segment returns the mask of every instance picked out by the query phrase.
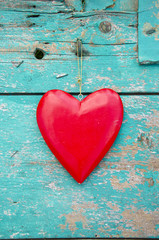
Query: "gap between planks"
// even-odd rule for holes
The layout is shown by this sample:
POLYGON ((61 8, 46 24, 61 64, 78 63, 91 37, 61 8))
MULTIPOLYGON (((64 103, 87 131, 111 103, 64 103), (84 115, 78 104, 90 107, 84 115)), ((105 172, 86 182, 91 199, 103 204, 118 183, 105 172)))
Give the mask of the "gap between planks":
MULTIPOLYGON (((142 96, 151 95, 159 95, 159 92, 116 92, 120 95, 129 96, 140 96, 144 95, 142 96)), ((15 92, 17 93, 0 93, 0 96, 15 96, 19 95, 21 96, 28 95, 26 96, 33 95, 44 95, 45 93, 46 92, 41 92, 25 93, 21 93, 15 92)), ((72 95, 79 95, 79 92, 66 92, 72 95)), ((84 95, 88 95, 94 92, 85 92, 81 94, 84 95)), ((49 89, 52 90, 54 89, 49 89)))

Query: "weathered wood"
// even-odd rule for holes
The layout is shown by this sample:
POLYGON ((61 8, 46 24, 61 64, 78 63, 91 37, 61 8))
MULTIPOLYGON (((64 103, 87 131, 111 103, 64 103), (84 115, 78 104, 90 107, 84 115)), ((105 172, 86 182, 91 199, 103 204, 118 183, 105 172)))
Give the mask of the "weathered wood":
POLYGON ((139 4, 138 31, 138 48, 139 62, 142 64, 148 64, 159 63, 159 4, 158 0, 154 1, 150 0, 145 1, 143 0, 139 0, 139 4))
MULTIPOLYGON (((52 13, 65 12, 71 12, 73 13, 79 10, 80 10, 84 9, 81 3, 83 1, 79 0, 59 0, 55 1, 45 0, 34 1, 26 0, 21 1, 17 0, 0 0, 0 9, 2 9, 8 11, 26 11, 35 13, 40 12, 52 13)), ((129 12, 137 12, 138 2, 137 0, 116 0, 118 1, 112 0, 102 0, 98 1, 94 0, 86 0, 85 9, 85 11, 90 11, 93 9, 98 10, 102 10, 106 9, 110 11, 129 12)))
POLYGON ((136 12, 138 7, 138 1, 136 0, 98 0, 100 1, 92 0, 83 0, 83 4, 82 5, 82 0, 65 0, 65 2, 68 7, 72 7, 75 11, 81 11, 104 10, 114 11, 125 12, 136 12))
POLYGON ((137 30, 136 28, 137 18, 136 14, 128 14, 105 12, 94 12, 89 14, 85 13, 80 13, 80 15, 74 16, 68 13, 51 14, 43 13, 36 15, 31 14, 27 12, 22 12, 0 11, 1 19, 0 23, 1 29, 0 33, 1 45, 3 45, 3 42, 7 40, 15 40, 15 35, 17 41, 23 41, 27 40, 32 41, 43 41, 45 42, 50 41, 54 42, 61 41, 75 41, 80 37, 84 43, 105 44, 133 43, 137 41, 137 30), (103 32, 99 25, 104 22, 109 22, 111 25, 111 31, 107 32, 103 32))
MULTIPOLYGON (((27 63, 31 59, 35 59, 34 54, 35 51, 37 47, 38 48, 45 52, 44 53, 44 59, 51 60, 53 56, 70 55, 76 57, 77 53, 77 39, 74 40, 76 41, 60 41, 62 42, 56 41, 54 42, 50 41, 44 42, 46 41, 38 41, 28 40, 18 41, 17 39, 13 41, 12 39, 8 39, 8 41, 3 41, 1 40, 2 43, 0 47, 0 62, 10 62, 15 60, 26 59, 27 63)), ((124 44, 126 43, 110 44, 100 44, 86 43, 82 40, 82 47, 83 53, 81 54, 85 57, 88 56, 124 56, 122 55, 129 56, 136 56, 137 58, 137 42, 124 44)))
MULTIPOLYGON (((159 167, 158 161, 159 155, 158 144, 159 130, 159 96, 122 96, 125 111, 124 120, 121 130, 113 146, 99 165, 86 181, 81 185, 76 183, 53 156, 44 142, 38 129, 35 116, 37 104, 41 96, 0 96, 0 170, 0 238, 68 238, 129 237, 151 237, 155 238, 159 237, 158 189, 159 179, 158 175, 159 167)), ((45 0, 32 1, 28 0, 0 0, 0 93, 37 93, 56 88, 72 92, 79 92, 77 77, 76 40, 81 37, 83 44, 83 92, 91 92, 103 87, 109 87, 119 92, 149 92, 153 93, 158 91, 159 69, 157 65, 139 65, 137 55, 137 16, 138 0, 86 0, 85 10, 81 12, 82 7, 80 0, 59 0, 55 1, 45 0), (44 57, 40 60, 35 58, 35 51, 43 51, 44 57)), ((149 1, 144 1, 144 11, 139 10, 139 61, 143 63, 144 59, 148 60, 146 48, 149 40, 154 39, 151 49, 156 47, 154 38, 158 32, 158 28, 152 24, 157 15, 153 8, 155 16, 150 17, 151 29, 145 28, 145 16, 150 16, 151 8, 147 11, 146 7, 149 1), (143 26, 148 32, 149 38, 143 32, 143 26)), ((159 6, 156 0, 151 3, 159 6)), ((152 49, 151 56, 156 56, 152 49)))
MULTIPOLYGON (((52 88, 58 88, 72 92, 78 92, 78 84, 76 83, 77 73, 76 47, 75 42, 79 36, 82 38, 84 45, 84 51, 83 84, 83 92, 93 91, 102 87, 109 87, 120 92, 140 91, 145 92, 151 92, 158 91, 158 71, 157 66, 153 67, 153 76, 152 69, 138 66, 136 50, 137 36, 136 25, 137 23, 136 14, 125 14, 109 12, 95 12, 90 15, 85 12, 80 15, 71 17, 70 13, 57 14, 58 10, 51 14, 42 12, 38 16, 31 14, 26 11, 19 12, 15 11, 1 11, 1 25, 0 50, 1 54, 0 59, 0 84, 1 92, 44 92, 52 88), (34 52, 37 47, 44 51, 44 56, 43 60, 37 60, 34 56, 34 52), (107 31, 107 23, 111 23, 110 32, 106 33, 102 31, 107 31), (64 75, 64 78, 55 78, 60 74, 64 75), (60 57, 59 55, 66 55, 60 57), (107 57, 100 57, 101 55, 107 57)), ((37 1, 37 5, 36 9, 43 5, 43 1, 37 1)), ((57 3, 53 3, 54 9, 64 3, 57 3)), ((10 8, 14 6, 18 7, 16 3, 10 2, 10 8)), ((20 1, 18 6, 26 8, 26 4, 22 5, 20 1)), ((32 2, 25 1, 32 5, 32 2)), ((7 1, 4 5, 9 4, 7 1)), ((123 6, 126 3, 122 2, 123 6)))
POLYGON ((67 6, 63 0, 56 0, 58 1, 52 0, 54 1, 46 0, 35 0, 37 1, 25 0, 21 1, 17 0, 0 0, 0 9, 3 10, 7 11, 11 11, 22 12, 20 11, 36 13, 43 12, 50 13, 69 12, 71 11, 72 13, 72 9, 67 7, 67 6))
POLYGON ((112 148, 96 169, 82 185, 77 184, 64 169, 53 156, 44 142, 41 136, 36 123, 36 107, 41 96, 1 96, 0 101, 0 122, 1 130, 0 141, 2 145, 0 165, 0 200, 0 238, 21 238, 54 237, 122 237, 157 237, 159 234, 157 227, 159 223, 159 215, 157 210, 158 204, 158 188, 159 180, 158 172, 159 168, 158 161, 159 154, 158 147, 158 129, 159 123, 158 106, 159 96, 122 96, 125 111, 123 124, 120 132, 112 148))
POLYGON ((80 0, 65 0, 65 2, 68 7, 72 7, 76 11, 84 11, 101 10, 111 8, 113 8, 114 4, 114 1, 112 0, 100 0, 96 1, 88 0, 87 1, 83 0, 84 1, 80 0))
MULTIPOLYGON (((23 56, 18 59, 18 57, 14 59, 14 53, 4 54, 8 55, 6 62, 0 63, 0 92, 45 92, 51 89, 56 88, 72 92, 79 92, 79 85, 77 84, 78 66, 76 57, 67 55, 63 56, 46 55, 46 59, 38 60, 34 58, 33 53, 18 53, 23 56), (60 74, 64 74, 64 78, 56 78, 60 74), (11 59, 7 63, 9 55, 11 59), (25 54, 28 58, 24 58, 25 54)), ((84 57, 83 62, 83 81, 82 92, 91 92, 103 87, 108 87, 120 92, 155 92, 159 91, 159 87, 158 83, 159 77, 158 70, 158 66, 154 65, 150 67, 145 65, 139 66, 136 56, 127 55, 123 56, 119 54, 116 56, 96 56, 84 57)), ((113 49, 118 49, 117 52, 121 49, 121 53, 124 48, 120 46, 113 49)), ((101 51, 102 53, 102 46, 101 51)))

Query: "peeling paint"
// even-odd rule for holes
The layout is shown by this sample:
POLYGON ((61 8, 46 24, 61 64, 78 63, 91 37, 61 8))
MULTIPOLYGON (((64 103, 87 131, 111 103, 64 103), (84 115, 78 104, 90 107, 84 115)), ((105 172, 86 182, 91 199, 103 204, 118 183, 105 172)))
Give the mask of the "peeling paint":
POLYGON ((127 210, 123 211, 122 216, 126 226, 125 228, 121 227, 118 227, 119 230, 121 230, 124 237, 137 237, 141 236, 144 231, 146 235, 146 237, 152 237, 150 236, 157 237, 158 235, 158 231, 156 228, 159 223, 159 216, 157 211, 145 211, 141 209, 141 210, 134 211, 132 210, 127 210), (136 235, 135 233, 136 231, 136 235))
POLYGON ((105 203, 114 211, 117 212, 120 210, 119 206, 117 204, 110 202, 105 203))
MULTIPOLYGON (((50 238, 84 238, 157 237, 158 212, 157 205, 157 197, 159 163, 158 158, 158 141, 157 137, 159 124, 158 105, 158 96, 136 96, 121 96, 124 106, 124 121, 120 132, 113 146, 105 157, 83 185, 78 186, 51 153, 45 144, 38 130, 36 120, 36 108, 41 96, 36 95, 14 96, 1 96, 0 101, 1 118, 0 122, 3 147, 0 154, 1 159, 0 163, 1 195, 0 227, 1 231, 0 237, 4 239, 15 238, 35 238, 39 237, 50 238)), ((0 77, 1 93, 8 93, 13 92, 38 93, 45 92, 50 89, 57 88, 71 92, 78 92, 79 88, 76 83, 77 67, 77 60, 75 54, 76 39, 82 37, 84 48, 91 54, 86 54, 83 60, 83 92, 91 92, 97 89, 105 87, 112 88, 118 92, 125 93, 139 92, 144 94, 148 92, 153 93, 158 91, 158 66, 139 66, 137 56, 137 0, 129 0, 115 1, 111 0, 101 1, 105 8, 111 6, 108 11, 102 10, 79 12, 70 7, 68 9, 63 1, 37 1, 33 5, 24 0, 23 4, 18 0, 12 2, 8 0, 0 2, 1 12, 1 36, 0 77), (106 34, 99 30, 100 23, 105 21, 111 23, 111 31, 106 34), (33 53, 36 48, 44 49, 46 58, 39 60, 35 59, 33 53), (70 74, 65 78, 55 78, 60 72, 70 74), (23 63, 19 68, 15 67, 25 59, 23 63)), ((146 39, 155 39, 156 26, 150 22, 153 29, 147 28, 146 39)), ((72 5, 80 1, 70 0, 72 5)), ((153 11, 153 15, 157 20, 158 15, 153 11)), ((97 1, 97 9, 101 6, 97 1)))
POLYGON ((152 187, 154 185, 154 181, 152 177, 150 178, 145 178, 145 181, 147 181, 149 185, 149 187, 152 187))
POLYGON ((153 27, 151 24, 151 23, 146 22, 145 24, 144 22, 143 31, 143 32, 145 36, 149 36, 150 34, 147 33, 151 31, 150 30, 152 31, 153 30, 152 34, 150 35, 154 35, 155 39, 155 40, 159 40, 159 25, 157 25, 153 27))
POLYGON ((15 234, 14 232, 11 236, 10 234, 10 238, 14 238, 21 232, 17 232, 15 234))
POLYGON ((62 229, 66 229, 67 227, 68 225, 68 227, 71 232, 75 232, 78 229, 76 223, 80 222, 81 224, 82 222, 82 226, 84 230, 87 226, 87 220, 86 218, 82 213, 78 212, 74 212, 67 214, 63 214, 58 217, 60 218, 64 217, 66 218, 64 226, 63 224, 61 224, 58 226, 62 229))
POLYGON ((88 209, 91 209, 98 210, 98 204, 97 204, 93 202, 85 202, 81 204, 82 203, 78 203, 78 205, 76 202, 72 204, 72 209, 75 211, 79 211, 84 212, 88 209))

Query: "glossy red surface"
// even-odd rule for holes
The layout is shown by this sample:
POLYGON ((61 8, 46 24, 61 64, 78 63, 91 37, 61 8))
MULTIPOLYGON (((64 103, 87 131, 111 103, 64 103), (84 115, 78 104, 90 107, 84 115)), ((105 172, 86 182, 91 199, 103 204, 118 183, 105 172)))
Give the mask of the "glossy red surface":
POLYGON ((102 159, 112 145, 116 138, 121 126, 123 118, 123 106, 119 95, 111 89, 101 89, 89 95, 81 101, 78 100, 66 92, 59 90, 49 90, 41 99, 37 108, 37 120, 39 128, 44 139, 50 149, 63 166, 78 183, 82 183, 88 176, 102 159))

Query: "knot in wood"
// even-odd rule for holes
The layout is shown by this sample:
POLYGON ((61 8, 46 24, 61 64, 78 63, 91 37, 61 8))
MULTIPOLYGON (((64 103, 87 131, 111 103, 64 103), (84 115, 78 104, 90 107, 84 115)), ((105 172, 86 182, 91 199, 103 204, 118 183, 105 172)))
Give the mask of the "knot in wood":
POLYGON ((99 30, 104 33, 107 33, 111 31, 111 23, 106 21, 102 21, 104 22, 101 22, 99 26, 99 30))

